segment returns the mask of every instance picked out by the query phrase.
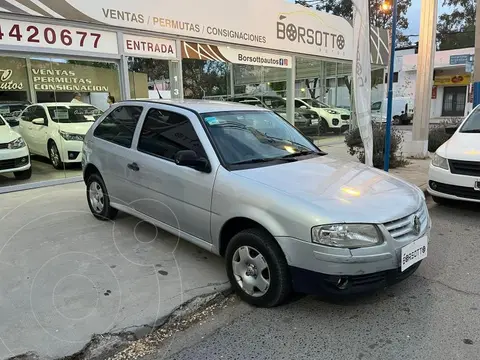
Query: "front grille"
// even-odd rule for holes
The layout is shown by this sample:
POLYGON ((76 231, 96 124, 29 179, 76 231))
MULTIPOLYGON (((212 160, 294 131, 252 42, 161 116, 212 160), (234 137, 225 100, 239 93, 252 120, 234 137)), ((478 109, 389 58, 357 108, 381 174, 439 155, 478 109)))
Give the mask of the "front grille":
POLYGON ((429 182, 430 188, 436 191, 461 198, 469 199, 480 200, 480 191, 476 190, 472 187, 465 187, 452 185, 431 181, 429 182))
POLYGON ((344 120, 349 120, 350 118, 350 116, 348 115, 341 115, 341 119, 344 120))
POLYGON ((471 176, 480 176, 480 162, 471 161, 449 160, 450 170, 452 174, 464 175, 471 176))
POLYGON ((2 160, 0 162, 0 170, 5 170, 12 169, 24 166, 28 164, 28 157, 21 157, 21 158, 2 160))
POLYGON ((420 223, 420 234, 424 232, 428 225, 428 212, 426 204, 422 204, 420 209, 414 213, 405 217, 392 221, 385 223, 384 225, 387 230, 394 239, 400 241, 413 240, 417 238, 419 234, 415 233, 414 228, 414 217, 418 216, 420 223))
POLYGON ((0 149, 8 149, 8 145, 10 144, 6 143, 0 143, 0 149))

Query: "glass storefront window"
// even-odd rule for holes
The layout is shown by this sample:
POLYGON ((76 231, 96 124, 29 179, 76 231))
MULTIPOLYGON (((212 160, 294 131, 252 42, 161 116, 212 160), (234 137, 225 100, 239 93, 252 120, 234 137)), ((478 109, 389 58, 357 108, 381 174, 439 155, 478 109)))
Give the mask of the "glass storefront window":
POLYGON ((330 134, 339 134, 349 129, 351 116, 350 109, 351 104, 350 85, 352 71, 352 67, 351 63, 338 63, 334 61, 326 61, 308 58, 297 57, 296 67, 295 102, 296 111, 300 110, 305 111, 313 112, 315 119, 310 122, 310 125, 304 128, 304 132, 311 136, 316 136, 330 134))
POLYGON ((184 98, 199 99, 222 100, 230 93, 230 75, 229 64, 221 61, 204 60, 194 59, 183 59, 182 64, 184 98))
POLYGON ((110 62, 49 58, 32 56, 27 58, 0 57, 0 93, 0 115, 4 124, 0 128, 0 187, 30 182, 37 182, 81 176, 81 153, 83 145, 83 138, 95 119, 105 111, 113 101, 120 100, 120 85, 118 64, 110 62))
POLYGON ((171 99, 171 86, 169 76, 169 62, 166 60, 162 60, 146 58, 130 57, 128 59, 129 80, 130 88, 130 97, 133 99, 171 99))

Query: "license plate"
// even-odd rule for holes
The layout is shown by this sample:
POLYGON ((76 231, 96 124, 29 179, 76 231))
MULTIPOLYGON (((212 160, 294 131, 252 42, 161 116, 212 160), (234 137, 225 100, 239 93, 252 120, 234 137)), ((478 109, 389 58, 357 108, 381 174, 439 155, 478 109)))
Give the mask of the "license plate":
POLYGON ((407 245, 401 249, 401 271, 404 271, 416 263, 422 260, 427 257, 428 239, 429 237, 425 236, 407 245))

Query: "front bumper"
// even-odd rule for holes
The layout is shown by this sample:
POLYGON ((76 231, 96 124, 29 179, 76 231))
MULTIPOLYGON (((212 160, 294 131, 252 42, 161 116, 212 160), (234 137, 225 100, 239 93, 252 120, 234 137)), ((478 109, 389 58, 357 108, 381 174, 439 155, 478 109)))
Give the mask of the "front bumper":
POLYGON ((452 174, 449 170, 445 170, 434 166, 430 164, 429 173, 429 179, 427 191, 433 196, 444 198, 452 200, 465 201, 480 203, 480 190, 475 190, 475 185, 476 181, 480 181, 480 178, 472 176, 452 174))
POLYGON ((398 270, 401 266, 401 256, 402 248, 423 237, 430 237, 431 222, 426 205, 424 202, 417 212, 403 218, 379 225, 380 230, 385 240, 382 244, 372 247, 357 249, 334 248, 288 237, 280 237, 276 238, 285 255, 292 274, 295 289, 300 292, 313 293, 320 291, 327 291, 332 283, 337 283, 346 280, 349 285, 344 288, 336 287, 336 294, 363 291, 361 287, 353 286, 357 283, 371 283, 373 287, 393 283, 395 279, 402 280, 409 275, 418 263, 405 270, 403 273, 398 270), (419 235, 412 235, 414 215, 421 219, 421 228, 419 235), (311 280, 305 282, 302 278, 307 278, 311 280))
POLYGON ((62 139, 61 143, 58 148, 63 163, 77 163, 82 161, 82 157, 83 141, 66 141, 62 139))
POLYGON ((23 171, 28 170, 31 166, 29 152, 26 146, 24 148, 11 150, 0 150, 0 173, 7 173, 23 171))

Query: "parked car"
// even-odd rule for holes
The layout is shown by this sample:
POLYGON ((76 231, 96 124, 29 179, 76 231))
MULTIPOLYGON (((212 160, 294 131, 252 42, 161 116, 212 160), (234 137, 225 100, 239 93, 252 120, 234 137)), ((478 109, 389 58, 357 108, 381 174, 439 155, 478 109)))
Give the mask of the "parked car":
POLYGON ((377 289, 404 279, 413 273, 426 255, 431 224, 423 192, 418 188, 386 173, 358 163, 341 161, 328 156, 307 139, 292 125, 273 112, 259 107, 224 102, 163 100, 159 101, 124 101, 116 104, 97 120, 87 133, 84 142, 82 164, 88 205, 93 215, 100 220, 114 219, 119 210, 140 218, 214 253, 226 258, 226 270, 232 286, 245 301, 260 306, 274 306, 283 302, 292 290, 311 293, 352 294, 377 289))
MULTIPOLYGON (((279 96, 265 95, 266 96, 244 95, 239 95, 227 98, 227 101, 241 103, 261 107, 272 110, 276 112, 285 119, 287 120, 286 100, 279 96)), ((305 132, 309 133, 313 132, 317 129, 319 117, 317 112, 306 109, 297 109, 296 107, 294 116, 295 116, 294 122, 296 127, 305 132)))
POLYGON ((314 111, 320 116, 320 128, 321 133, 325 133, 328 131, 332 131, 336 133, 342 133, 349 129, 351 113, 348 110, 340 108, 334 108, 324 103, 314 99, 308 98, 299 98, 295 100, 295 107, 301 109, 309 109, 314 111))
POLYGON ((63 169, 65 163, 80 163, 82 156, 82 149, 84 136, 92 124, 103 112, 94 106, 82 103, 43 103, 32 105, 26 108, 19 117, 19 132, 25 140, 32 154, 49 157, 55 169, 63 169))
MULTIPOLYGON (((396 97, 392 99, 392 123, 395 125, 406 125, 410 124, 413 118, 414 114, 414 108, 413 99, 406 97, 396 97)), ((372 104, 371 108, 372 114, 372 121, 386 123, 387 107, 387 98, 382 101, 376 102, 372 104)))
POLYGON ((31 103, 27 101, 0 101, 0 114, 5 119, 9 124, 11 128, 19 126, 18 117, 26 107, 30 105, 31 103))
POLYGON ((460 200, 480 203, 480 108, 478 105, 464 120, 460 125, 447 127, 446 131, 453 134, 451 138, 438 148, 435 153, 429 168, 428 192, 431 194, 434 201, 441 204, 449 200, 460 200))
POLYGON ((18 133, 13 130, 5 119, 0 114, 0 174, 13 173, 16 179, 21 180, 25 180, 30 178, 32 173, 29 151, 24 139, 18 133))

